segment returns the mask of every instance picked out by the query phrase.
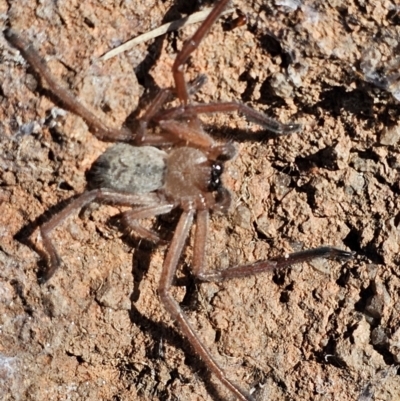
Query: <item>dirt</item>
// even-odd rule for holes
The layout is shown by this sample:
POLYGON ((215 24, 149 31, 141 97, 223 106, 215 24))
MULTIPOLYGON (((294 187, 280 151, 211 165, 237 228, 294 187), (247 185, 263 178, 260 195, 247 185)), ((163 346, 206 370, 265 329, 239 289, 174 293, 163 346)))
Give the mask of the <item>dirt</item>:
MULTIPOLYGON (((221 140, 234 140, 239 151, 235 161, 228 163, 223 182, 233 192, 233 206, 227 215, 213 215, 209 238, 208 266, 220 268, 274 257, 303 249, 331 245, 356 252, 351 262, 319 260, 280 271, 222 283, 197 283, 190 274, 192 239, 185 250, 173 295, 181 304, 198 333, 231 380, 250 390, 256 400, 400 400, 400 272, 399 268, 400 204, 399 197, 400 139, 398 74, 400 39, 400 8, 389 1, 308 1, 284 0, 247 2, 236 0, 232 5, 248 15, 247 25, 226 30, 236 13, 220 18, 188 64, 188 80, 205 73, 209 81, 195 97, 196 102, 238 100, 282 122, 296 121, 304 125, 301 133, 275 138, 236 114, 225 114, 203 119, 207 130, 221 140), (242 138, 254 131, 254 142, 242 138)), ((0 34, 0 398, 6 400, 232 400, 228 392, 195 355, 158 300, 157 286, 167 246, 150 246, 121 231, 118 216, 124 208, 96 205, 64 222, 53 237, 64 263, 49 282, 41 285, 38 278, 44 264, 38 227, 85 189, 85 173, 109 144, 96 140, 81 119, 63 110, 15 49, 0 34)), ((121 2, 103 1, 36 2, 0 0, 1 28, 12 27, 33 43, 55 76, 107 124, 118 127, 133 120, 160 88, 172 85, 171 65, 184 40, 196 31, 197 23, 147 42, 102 63, 100 55, 142 33, 198 10, 209 2, 134 0, 121 2)), ((175 214, 155 222, 166 234, 174 232, 175 214)))

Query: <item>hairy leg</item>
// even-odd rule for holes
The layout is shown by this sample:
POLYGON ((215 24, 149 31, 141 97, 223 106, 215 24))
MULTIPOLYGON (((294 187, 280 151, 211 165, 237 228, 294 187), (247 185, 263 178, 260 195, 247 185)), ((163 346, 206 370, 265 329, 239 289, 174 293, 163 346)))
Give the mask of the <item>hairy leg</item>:
POLYGON ((200 356, 211 372, 215 374, 224 385, 241 401, 253 401, 253 398, 246 392, 226 378, 225 373, 211 355, 198 336, 189 322, 187 317, 175 299, 171 296, 170 291, 178 263, 190 230, 192 225, 195 211, 193 209, 188 211, 183 211, 182 215, 179 221, 167 255, 164 262, 163 269, 158 289, 160 298, 165 308, 177 323, 180 329, 190 342, 196 353, 200 356))
POLYGON ((159 236, 158 234, 153 231, 141 226, 137 220, 149 218, 163 214, 169 213, 175 206, 174 204, 168 203, 153 206, 149 206, 137 208, 126 212, 122 214, 122 221, 125 226, 131 229, 136 233, 142 238, 157 243, 166 243, 159 236))
MULTIPOLYGON (((163 120, 184 119, 193 115, 203 114, 222 113, 238 112, 244 115, 248 120, 266 128, 269 131, 281 135, 291 134, 301 130, 301 124, 293 123, 284 124, 242 103, 236 102, 225 102, 221 103, 212 103, 206 104, 190 105, 183 107, 172 108, 155 116, 154 120, 157 121, 163 122, 163 120)), ((248 137, 251 138, 251 132, 248 137)))
POLYGON ((298 263, 307 262, 320 258, 347 260, 353 257, 354 253, 329 246, 316 248, 289 254, 283 257, 236 266, 233 266, 223 270, 214 270, 206 271, 205 264, 205 255, 209 215, 208 211, 199 211, 197 215, 196 226, 193 261, 193 272, 201 281, 222 281, 236 278, 249 276, 278 269, 286 268, 298 263))
POLYGON ((103 123, 96 116, 80 103, 72 93, 57 82, 46 65, 41 57, 30 43, 17 33, 11 29, 7 29, 4 33, 8 41, 21 52, 22 55, 39 77, 41 77, 47 84, 52 93, 66 109, 81 117, 87 124, 94 135, 101 140, 127 142, 132 141, 134 134, 127 128, 116 129, 108 126, 103 123))
POLYGON ((154 207, 160 203, 160 201, 157 195, 153 193, 143 195, 141 194, 137 194, 117 193, 117 192, 105 189, 96 189, 84 193, 75 199, 60 212, 52 217, 49 221, 43 224, 40 228, 41 235, 44 248, 48 255, 49 259, 49 266, 42 281, 46 281, 50 279, 61 264, 62 261, 50 237, 51 232, 59 226, 73 213, 81 209, 90 203, 94 201, 105 203, 110 203, 123 206, 140 205, 151 205, 154 207))
POLYGON ((181 103, 184 105, 188 104, 189 100, 189 93, 184 76, 184 65, 187 61, 189 57, 198 47, 203 39, 207 34, 210 28, 219 17, 229 1, 230 0, 221 0, 216 5, 192 37, 186 41, 176 58, 172 68, 172 71, 174 79, 177 96, 181 103))

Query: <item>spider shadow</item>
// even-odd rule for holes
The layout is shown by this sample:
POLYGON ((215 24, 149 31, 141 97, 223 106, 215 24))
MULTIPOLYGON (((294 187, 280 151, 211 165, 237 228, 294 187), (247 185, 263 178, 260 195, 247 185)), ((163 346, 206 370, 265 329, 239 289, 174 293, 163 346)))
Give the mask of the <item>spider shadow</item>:
POLYGON ((284 135, 271 132, 265 129, 259 129, 258 131, 249 133, 249 130, 245 129, 224 127, 223 128, 217 127, 212 125, 204 124, 205 131, 210 134, 213 138, 230 142, 254 142, 265 143, 271 140, 277 139, 288 135, 284 135))
MULTIPOLYGON (((129 235, 123 237, 124 242, 129 246, 135 249, 134 255, 132 261, 132 275, 134 286, 132 293, 130 297, 131 303, 131 309, 129 312, 131 322, 137 326, 154 340, 154 345, 147 350, 146 355, 149 360, 155 361, 160 359, 159 345, 162 343, 163 339, 175 348, 183 350, 185 354, 185 362, 195 376, 199 377, 202 381, 209 395, 216 401, 224 401, 217 388, 212 382, 212 376, 207 366, 201 359, 196 356, 190 343, 176 328, 167 326, 165 323, 155 322, 150 318, 144 315, 136 308, 135 304, 139 299, 141 295, 140 290, 140 284, 145 277, 149 270, 153 255, 158 245, 145 240, 137 239, 129 235)), ((185 310, 194 310, 198 309, 198 304, 195 289, 197 281, 190 272, 187 266, 183 268, 184 273, 184 277, 174 279, 174 286, 181 287, 186 287, 186 294, 180 305, 185 310)), ((180 216, 179 212, 174 211, 169 214, 160 216, 154 223, 152 229, 156 227, 162 239, 167 240, 173 239, 170 232, 174 230, 180 216)), ((171 373, 172 378, 169 384, 172 384, 174 375, 171 373)), ((159 309, 163 308, 161 301, 159 309)))
MULTIPOLYGON (((155 322, 150 318, 144 315, 138 310, 133 301, 129 313, 131 322, 137 326, 151 338, 154 342, 152 346, 147 348, 146 353, 146 358, 157 364, 160 358, 164 358, 161 354, 160 349, 160 345, 164 340, 175 348, 183 350, 185 357, 185 363, 193 373, 193 376, 198 378, 204 385, 208 394, 216 401, 223 401, 224 399, 216 386, 212 382, 212 376, 206 364, 201 359, 196 356, 190 343, 176 328, 167 326, 164 322, 155 322)), ((191 379, 179 378, 183 383, 190 383, 191 379)), ((175 379, 171 372, 171 379, 167 386, 172 384, 175 379)), ((159 307, 162 308, 161 302, 159 307)))
POLYGON ((25 245, 34 251, 39 255, 37 278, 39 284, 43 284, 45 281, 44 277, 45 277, 47 270, 47 262, 48 255, 42 248, 38 247, 35 243, 31 238, 34 232, 44 224, 50 220, 53 216, 60 212, 72 201, 80 196, 80 194, 78 194, 62 201, 48 208, 44 213, 40 215, 32 221, 22 227, 14 236, 14 240, 15 240, 25 245))
MULTIPOLYGON (((150 347, 147 351, 147 355, 150 360, 161 359, 157 352, 158 346, 164 339, 171 345, 184 351, 186 357, 185 361, 195 376, 200 378, 210 396, 217 401, 223 400, 217 388, 211 381, 212 376, 204 362, 195 355, 189 342, 176 328, 170 327, 163 323, 155 322, 141 313, 135 305, 140 296, 140 285, 149 270, 152 257, 159 245, 143 240, 137 239, 128 234, 123 234, 122 239, 125 244, 135 249, 132 265, 132 275, 134 287, 130 296, 131 308, 129 315, 131 322, 152 338, 156 346, 150 347)), ((47 261, 48 257, 45 251, 36 245, 31 238, 35 231, 80 195, 75 195, 51 207, 44 213, 31 222, 24 226, 15 234, 14 239, 34 250, 39 256, 37 279, 39 284, 45 283, 44 279, 47 268, 47 261)), ((186 309, 190 304, 190 309, 196 309, 197 305, 194 299, 195 278, 188 273, 183 278, 176 280, 173 285, 187 287, 187 295, 181 304, 186 309)), ((174 228, 179 217, 179 213, 172 213, 168 216, 156 219, 154 225, 162 238, 168 240, 171 232, 174 228)), ((119 220, 119 215, 109 217, 107 224, 120 232, 122 225, 119 220)), ((79 216, 85 213, 86 207, 79 212, 79 216)), ((171 385, 175 378, 171 378, 171 385)))

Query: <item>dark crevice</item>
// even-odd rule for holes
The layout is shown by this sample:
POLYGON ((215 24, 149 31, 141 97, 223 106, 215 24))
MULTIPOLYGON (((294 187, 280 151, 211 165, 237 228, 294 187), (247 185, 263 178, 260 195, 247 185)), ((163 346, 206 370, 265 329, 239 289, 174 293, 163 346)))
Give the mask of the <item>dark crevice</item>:
POLYGON ((356 311, 364 313, 368 301, 374 294, 373 287, 371 283, 367 288, 363 289, 360 290, 359 296, 359 300, 355 304, 355 309, 356 311))
POLYGON ((315 353, 315 357, 319 363, 331 365, 337 368, 345 369, 347 365, 341 358, 336 355, 336 345, 337 343, 335 339, 331 336, 328 341, 324 348, 319 352, 315 353))
POLYGON ((280 43, 278 39, 271 34, 267 33, 259 37, 259 41, 263 49, 267 51, 271 57, 275 57, 282 54, 283 50, 280 43))
POLYGON ((334 171, 338 170, 337 160, 338 158, 337 153, 335 148, 337 144, 333 144, 333 145, 322 149, 313 154, 306 157, 302 157, 300 156, 296 157, 295 163, 298 167, 300 171, 309 171, 312 167, 317 167, 329 170, 334 171))
POLYGON ((394 219, 394 226, 397 227, 399 226, 400 222, 400 212, 398 213, 397 213, 394 219))
POLYGON ((247 86, 243 93, 242 92, 241 98, 243 102, 248 102, 252 99, 255 88, 258 81, 257 79, 252 78, 248 71, 251 67, 250 65, 239 77, 239 82, 246 82, 247 86))
POLYGON ((84 21, 84 22, 88 27, 93 29, 95 26, 95 24, 87 17, 85 17, 83 21, 84 21))
POLYGON ((64 181, 62 181, 62 182, 58 184, 58 189, 64 190, 66 191, 70 191, 74 189, 68 182, 64 181))
POLYGON ((166 383, 166 387, 172 385, 175 380, 178 379, 181 381, 182 381, 182 377, 179 374, 178 370, 177 369, 173 369, 169 372, 170 378, 166 383))
POLYGON ((344 245, 345 245, 353 251, 357 253, 361 253, 362 251, 360 245, 361 237, 359 231, 353 228, 351 228, 348 234, 343 240, 344 245))
POLYGON ((356 152, 358 156, 362 159, 367 160, 371 160, 375 162, 379 162, 380 160, 379 154, 378 156, 375 151, 371 149, 368 149, 364 151, 358 151, 356 152))
POLYGON ((334 117, 339 117, 343 109, 357 116, 361 119, 370 118, 373 114, 374 99, 368 92, 367 90, 361 89, 355 89, 349 92, 345 86, 335 86, 321 93, 320 100, 314 107, 320 107, 325 110, 330 112, 334 117))
POLYGON ((373 345, 374 350, 381 355, 387 365, 395 365, 396 363, 396 361, 392 353, 387 349, 387 345, 373 345))
POLYGON ((79 355, 76 355, 68 351, 66 351, 67 356, 72 357, 74 357, 78 363, 80 365, 84 363, 85 363, 85 361, 83 357, 79 355))
POLYGON ((382 256, 379 254, 379 250, 377 249, 375 244, 373 241, 369 243, 364 247, 360 247, 361 241, 361 236, 360 231, 354 228, 351 228, 347 236, 343 239, 343 243, 354 252, 357 254, 364 256, 372 262, 378 264, 383 264, 384 261, 382 256))
POLYGON ((216 327, 215 336, 215 343, 217 343, 221 340, 222 334, 222 333, 221 329, 217 328, 216 327))
POLYGON ((102 111, 106 114, 112 112, 112 108, 110 107, 108 103, 102 103, 101 108, 102 111))
POLYGON ((275 90, 274 89, 271 85, 269 79, 266 79, 262 84, 260 90, 260 98, 258 99, 258 103, 263 104, 267 104, 271 109, 284 107, 287 105, 286 104, 285 100, 275 94, 275 90))
POLYGON ((184 268, 186 274, 185 281, 186 292, 184 297, 180 303, 180 305, 186 309, 194 310, 197 308, 198 304, 198 294, 196 281, 195 277, 191 274, 190 275, 188 270, 189 270, 188 266, 185 266, 185 270, 184 268))
POLYGON ((49 161, 54 162, 57 160, 56 156, 53 150, 51 149, 49 149, 48 153, 48 157, 49 161))
POLYGON ((56 126, 55 126, 51 128, 49 126, 49 131, 51 135, 53 142, 55 142, 57 144, 62 146, 66 141, 66 138, 63 132, 56 126))
POLYGON ((315 208, 315 194, 316 190, 314 186, 310 183, 308 183, 298 188, 297 191, 300 193, 304 193, 307 197, 307 202, 311 209, 314 210, 315 208))
POLYGON ((25 312, 26 313, 30 316, 32 316, 34 312, 27 299, 24 292, 24 288, 22 284, 17 280, 11 280, 10 283, 14 289, 15 292, 21 301, 21 303, 25 312))
POLYGON ((261 46, 271 57, 281 56, 281 62, 282 60, 281 67, 286 70, 287 68, 292 62, 292 56, 282 48, 280 41, 271 33, 266 33, 258 38, 261 46))
MULTIPOLYGON (((341 287, 346 287, 346 286, 348 283, 351 276, 350 270, 344 267, 339 277, 336 281, 337 284, 341 287)), ((344 301, 339 301, 339 307, 343 306, 340 304, 344 301)))
POLYGON ((282 303, 288 303, 289 301, 289 293, 287 291, 283 291, 280 296, 279 301, 282 303))
POLYGON ((272 278, 272 280, 276 285, 281 286, 284 284, 286 276, 286 272, 283 270, 276 270, 273 275, 272 278))

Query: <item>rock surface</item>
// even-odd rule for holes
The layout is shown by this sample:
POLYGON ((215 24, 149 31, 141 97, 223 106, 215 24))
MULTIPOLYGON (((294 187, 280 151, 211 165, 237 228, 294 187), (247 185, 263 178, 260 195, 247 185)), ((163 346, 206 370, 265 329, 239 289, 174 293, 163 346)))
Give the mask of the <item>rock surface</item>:
MULTIPOLYGON (((232 15, 220 19, 189 62, 187 76, 190 80, 206 72, 209 81, 195 97, 196 102, 240 100, 283 122, 302 122, 302 132, 277 139, 266 136, 253 142, 241 140, 243 133, 260 130, 236 114, 203 118, 207 130, 220 138, 228 137, 236 142, 240 153, 227 167, 224 182, 234 195, 233 208, 227 216, 214 216, 211 226, 208 266, 222 268, 328 244, 356 251, 356 257, 348 263, 320 260, 283 271, 219 284, 196 284, 190 276, 192 241, 187 246, 174 292, 199 334, 231 379, 252 392, 256 400, 360 400, 400 400, 400 284, 399 253, 400 225, 398 124, 400 114, 397 52, 400 46, 399 7, 390 1, 354 0, 307 1, 284 0, 248 2, 237 0, 232 4, 248 15, 248 25, 224 31, 232 15)), ((93 207, 67 220, 53 236, 65 264, 45 286, 38 283, 41 244, 38 226, 85 189, 85 172, 108 145, 94 138, 81 119, 60 109, 16 50, 0 36, 0 399, 11 400, 231 400, 226 390, 195 356, 160 304, 156 291, 166 247, 149 247, 119 230, 118 214, 124 209, 108 206, 93 207)), ((1 29, 10 26, 32 41, 55 76, 106 123, 118 127, 128 120, 128 125, 159 87, 172 86, 170 69, 178 50, 199 25, 193 25, 146 43, 105 62, 99 61, 100 55, 135 36, 198 10, 196 2, 143 0, 105 1, 32 2, 0 0, 1 29)), ((176 215, 155 222, 167 233, 173 231, 176 215)))

